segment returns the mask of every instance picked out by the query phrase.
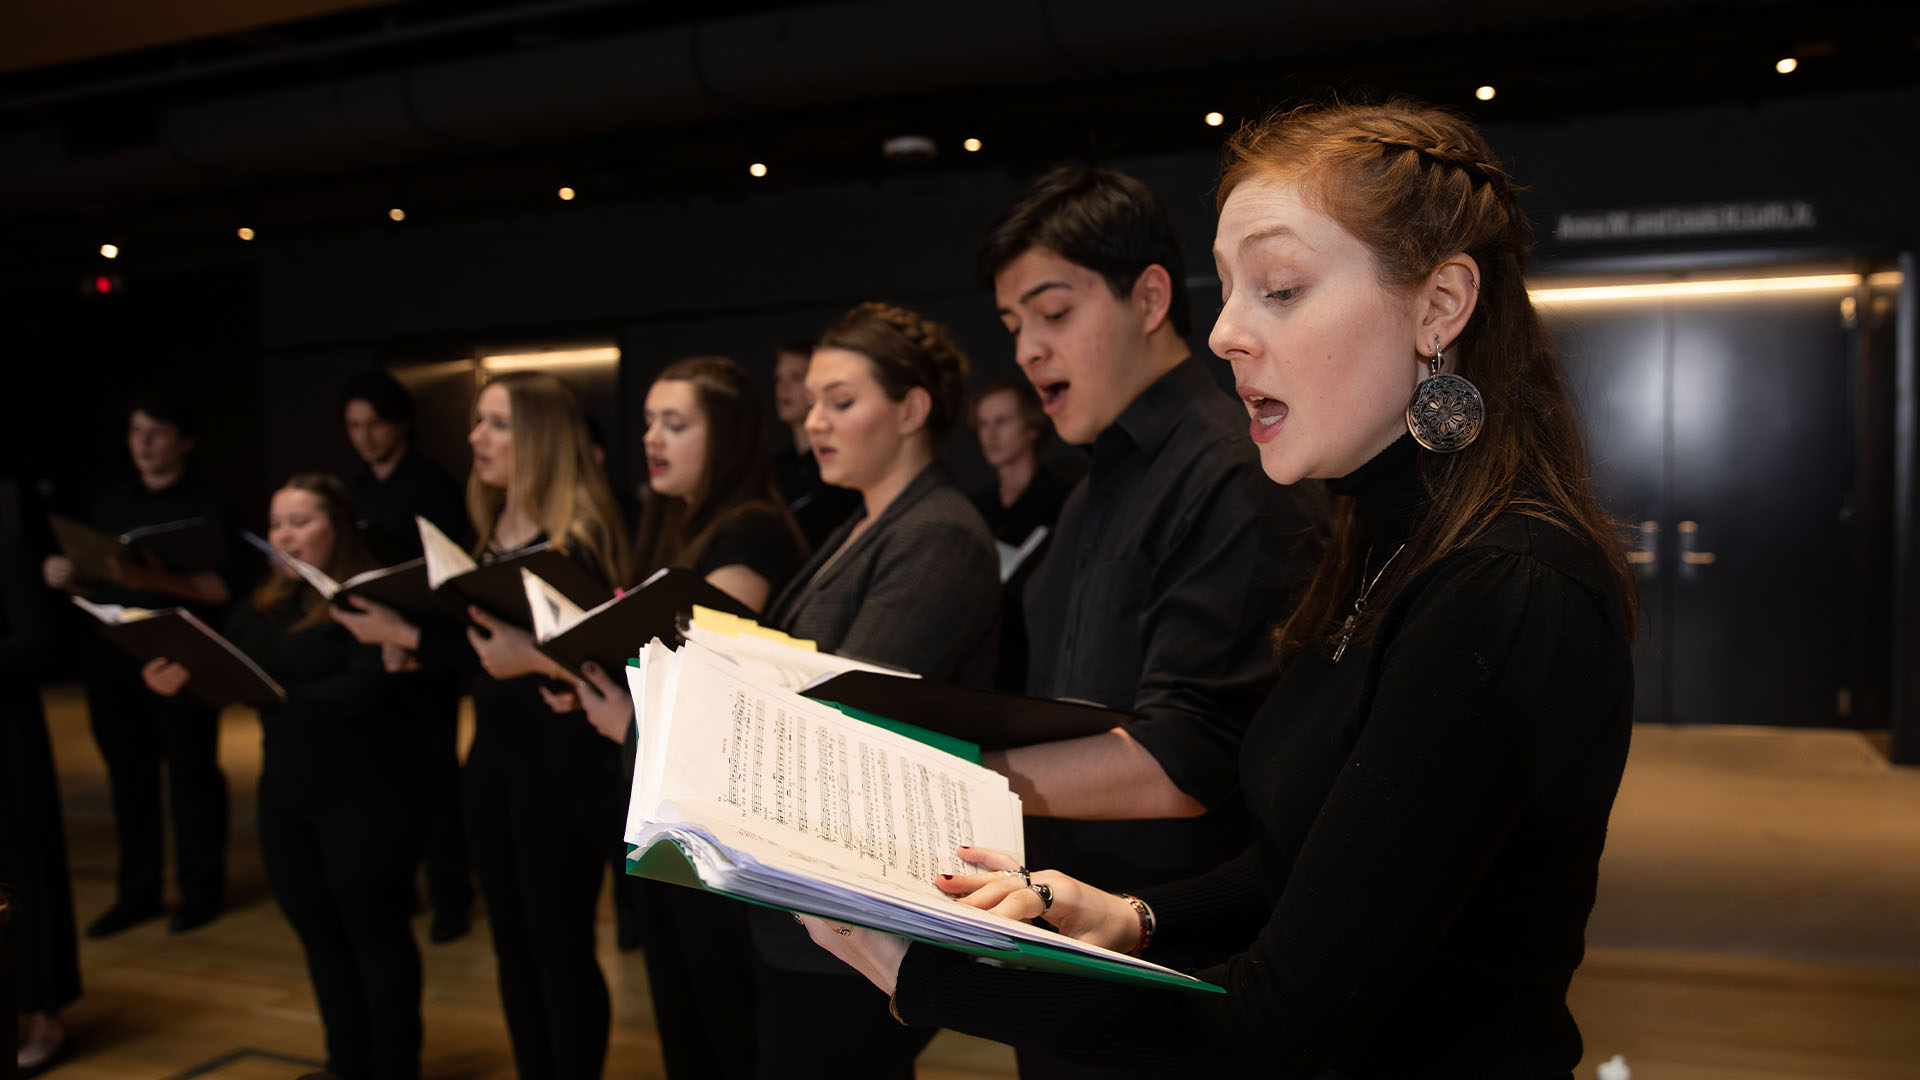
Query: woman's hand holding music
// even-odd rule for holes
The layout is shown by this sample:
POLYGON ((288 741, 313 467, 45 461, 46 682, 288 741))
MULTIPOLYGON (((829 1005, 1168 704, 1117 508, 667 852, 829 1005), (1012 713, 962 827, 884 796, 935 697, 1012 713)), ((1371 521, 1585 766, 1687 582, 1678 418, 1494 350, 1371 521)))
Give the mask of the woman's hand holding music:
POLYGON ((570 679, 570 675, 534 647, 532 635, 527 631, 495 618, 480 608, 469 605, 468 613, 475 626, 468 629, 467 637, 483 668, 492 678, 504 680, 531 674, 538 674, 553 678, 570 679))
POLYGON ((165 697, 175 697, 190 681, 190 671, 180 664, 163 657, 157 657, 145 663, 141 669, 141 675, 145 684, 152 692, 165 697))
POLYGON ((1131 952, 1140 942, 1141 919, 1136 909, 1122 897, 1096 889, 1058 871, 1046 870, 1025 873, 1012 855, 991 849, 960 847, 957 854, 965 862, 982 868, 982 873, 945 876, 936 879, 935 886, 962 903, 1011 918, 1029 922, 1042 917, 1063 935, 1120 952, 1131 952))
POLYGON ((363 644, 393 645, 408 651, 418 650, 420 633, 418 628, 392 608, 358 596, 346 596, 343 603, 335 603, 329 609, 331 617, 363 644))

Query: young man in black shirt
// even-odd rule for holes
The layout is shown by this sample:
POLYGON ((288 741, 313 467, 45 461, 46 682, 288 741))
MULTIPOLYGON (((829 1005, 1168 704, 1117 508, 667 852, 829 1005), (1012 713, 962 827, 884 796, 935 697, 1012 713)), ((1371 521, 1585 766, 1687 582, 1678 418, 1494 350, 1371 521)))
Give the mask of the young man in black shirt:
MULTIPOLYGON (((1190 319, 1184 264, 1172 220, 1150 189, 1136 179, 1103 169, 1069 165, 1046 174, 989 230, 977 267, 1014 342, 1016 357, 1063 441, 1091 448, 1091 471, 1066 498, 1049 551, 1025 591, 1031 695, 1094 701, 1139 717, 1109 733, 988 754, 986 764, 1008 775, 1026 805, 1028 865, 1054 866, 1110 889, 1135 889, 1212 869, 1247 843, 1246 818, 1236 793, 1239 740, 1275 675, 1269 632, 1296 602, 1315 566, 1327 499, 1318 483, 1276 486, 1263 475, 1241 406, 1221 390, 1187 345, 1190 319)), ((1022 1075, 1073 1076, 1083 1071, 1023 1052, 1022 1075)))
MULTIPOLYGON (((164 760, 175 839, 176 880, 181 898, 168 923, 172 932, 188 931, 212 921, 224 908, 229 807, 226 780, 217 762, 218 711, 187 697, 168 699, 149 692, 140 679, 138 662, 94 636, 87 665, 86 691, 92 729, 107 767, 120 850, 114 903, 85 928, 88 938, 106 937, 154 917, 162 912, 163 830, 160 765, 164 760)), ((127 446, 139 479, 104 491, 92 506, 91 525, 112 536, 141 527, 202 518, 223 527, 227 519, 225 500, 188 473, 195 432, 190 412, 180 402, 151 397, 134 403, 127 417, 127 446)), ((116 560, 112 581, 84 579, 72 560, 54 554, 42 564, 47 585, 103 603, 146 608, 188 607, 218 625, 210 610, 228 602, 231 592, 220 568, 186 572, 116 560)))
POLYGON ((365 466, 348 481, 361 528, 376 559, 387 566, 421 556, 422 547, 414 515, 423 516, 458 542, 469 532, 463 492, 449 474, 411 447, 413 411, 410 395, 390 373, 376 367, 351 378, 342 394, 341 414, 349 439, 365 466))
MULTIPOLYGON (((341 413, 350 441, 365 466, 348 481, 360 526, 376 559, 387 566, 421 556, 422 550, 415 514, 424 517, 458 543, 469 534, 463 495, 452 477, 411 446, 413 411, 410 395, 392 374, 375 367, 350 379, 341 396, 341 413)), ((456 673, 425 670, 406 677, 415 683, 424 725, 422 750, 431 785, 431 802, 424 860, 434 917, 428 937, 437 944, 454 940, 466 933, 473 896, 460 798, 457 740, 459 685, 456 673)))

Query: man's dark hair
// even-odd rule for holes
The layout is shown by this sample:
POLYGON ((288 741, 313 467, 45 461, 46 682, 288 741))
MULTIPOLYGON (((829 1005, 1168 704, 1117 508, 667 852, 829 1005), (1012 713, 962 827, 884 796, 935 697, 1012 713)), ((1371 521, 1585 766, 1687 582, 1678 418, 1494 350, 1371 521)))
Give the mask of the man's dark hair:
POLYGON ((411 397, 401 383, 383 368, 376 367, 359 372, 347 381, 340 395, 339 410, 343 415, 347 405, 356 400, 367 401, 380 421, 411 425, 413 418, 413 405, 411 397))
POLYGON ((1004 268, 1032 248, 1044 248, 1100 274, 1116 297, 1128 298, 1141 273, 1150 265, 1162 265, 1171 279, 1169 318, 1176 332, 1184 338, 1191 330, 1191 314, 1183 255, 1172 217, 1148 185, 1123 173, 1083 164, 1068 164, 1056 168, 1036 179, 1023 197, 990 226, 977 254, 976 275, 982 286, 991 290, 995 278, 1004 268))
POLYGON ((130 421, 133 414, 138 411, 153 420, 174 425, 184 438, 194 438, 197 434, 196 417, 190 404, 184 400, 162 392, 143 392, 131 398, 123 411, 123 419, 130 421))

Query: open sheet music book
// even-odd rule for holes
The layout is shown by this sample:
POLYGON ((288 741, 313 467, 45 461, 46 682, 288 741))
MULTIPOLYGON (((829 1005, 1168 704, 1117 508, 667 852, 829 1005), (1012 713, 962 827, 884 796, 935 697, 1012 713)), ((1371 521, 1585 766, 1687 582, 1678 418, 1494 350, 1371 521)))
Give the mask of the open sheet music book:
POLYGON ((417 558, 391 566, 363 572, 339 582, 317 567, 277 549, 254 533, 243 531, 241 537, 273 560, 289 567, 329 602, 346 607, 345 597, 359 596, 394 609, 403 616, 417 623, 429 618, 449 618, 455 611, 428 587, 424 558, 417 558))
POLYGON ((187 609, 177 607, 155 610, 96 603, 75 595, 73 603, 98 619, 103 635, 142 662, 164 657, 186 667, 190 676, 186 690, 210 706, 220 707, 234 702, 258 706, 285 702, 286 692, 256 662, 187 609))
POLYGON ((151 556, 162 568, 175 573, 199 573, 219 568, 226 559, 226 538, 218 524, 199 517, 139 527, 113 537, 78 521, 53 513, 48 520, 63 555, 73 560, 83 576, 96 580, 113 580, 109 560, 116 557, 135 564, 151 556))
POLYGON ((640 645, 656 638, 671 642, 679 641, 679 624, 697 609, 747 615, 750 610, 691 570, 676 568, 658 570, 639 586, 586 611, 534 571, 522 568, 521 574, 532 618, 531 629, 537 649, 577 676, 586 661, 592 660, 612 677, 636 654, 640 645))
POLYGON ((762 679, 736 658, 692 640, 675 650, 651 641, 627 670, 640 738, 626 829, 631 872, 760 904, 848 922, 1018 965, 1201 990, 1218 989, 1178 972, 957 903, 933 886, 937 874, 975 872, 954 854, 961 844, 1024 852, 1020 804, 1003 776, 902 732, 877 726, 762 679))
POLYGON ((428 587, 461 612, 471 604, 516 627, 531 630, 533 613, 521 571, 530 570, 560 592, 577 609, 593 609, 612 597, 612 590, 578 562, 546 543, 525 548, 482 565, 423 516, 415 516, 421 540, 428 587))

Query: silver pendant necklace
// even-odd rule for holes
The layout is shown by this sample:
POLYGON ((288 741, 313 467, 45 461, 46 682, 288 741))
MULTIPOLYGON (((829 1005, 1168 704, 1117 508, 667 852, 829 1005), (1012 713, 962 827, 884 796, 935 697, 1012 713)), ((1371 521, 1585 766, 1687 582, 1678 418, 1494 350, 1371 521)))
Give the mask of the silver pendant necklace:
POLYGON ((1365 563, 1370 562, 1371 548, 1363 562, 1362 589, 1354 603, 1352 612, 1343 621, 1330 662, 1339 663, 1355 631, 1356 625, 1363 614, 1368 596, 1406 546, 1404 541, 1375 574, 1371 581, 1365 579, 1365 563))

